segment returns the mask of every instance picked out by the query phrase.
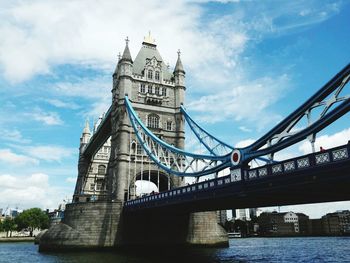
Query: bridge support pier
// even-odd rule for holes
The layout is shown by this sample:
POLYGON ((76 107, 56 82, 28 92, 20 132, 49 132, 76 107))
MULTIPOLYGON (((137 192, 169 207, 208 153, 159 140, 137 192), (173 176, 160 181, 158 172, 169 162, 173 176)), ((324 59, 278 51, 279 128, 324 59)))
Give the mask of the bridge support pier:
POLYGON ((39 238, 39 251, 69 250, 72 249, 102 249, 114 247, 120 237, 119 235, 121 227, 119 223, 122 209, 122 202, 98 201, 100 202, 94 202, 74 203, 66 205, 65 216, 61 223, 52 226, 39 238))
POLYGON ((127 214, 123 216, 122 239, 121 246, 129 247, 136 246, 144 247, 147 246, 183 246, 224 247, 228 246, 228 237, 226 232, 221 225, 218 224, 216 212, 212 211, 210 212, 200 212, 187 214, 161 213, 141 213, 127 214))
POLYGON ((186 243, 190 245, 201 246, 228 246, 228 237, 227 233, 223 227, 218 223, 217 216, 217 211, 211 211, 209 212, 203 212, 191 213, 189 217, 189 223, 188 232, 187 236, 186 243))
POLYGON ((74 203, 66 206, 65 216, 62 222, 49 228, 41 237, 39 241, 39 251, 65 250, 74 249, 100 249, 124 247, 123 248, 158 246, 169 247, 174 245, 179 246, 228 246, 228 239, 227 234, 223 228, 218 224, 217 219, 216 212, 200 212, 188 214, 164 213, 141 213, 123 214, 122 209, 122 202, 101 201, 97 202, 74 203))

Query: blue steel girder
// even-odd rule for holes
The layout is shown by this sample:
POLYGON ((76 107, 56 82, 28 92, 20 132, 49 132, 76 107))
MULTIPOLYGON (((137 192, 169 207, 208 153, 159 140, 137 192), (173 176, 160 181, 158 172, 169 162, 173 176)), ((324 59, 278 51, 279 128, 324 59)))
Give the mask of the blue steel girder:
POLYGON ((257 157, 275 153, 303 140, 312 137, 311 141, 314 140, 316 133, 320 131, 347 113, 350 109, 350 90, 346 95, 340 96, 340 94, 345 88, 349 82, 350 78, 350 63, 318 91, 296 110, 267 133, 251 145, 237 150, 240 156, 239 164, 246 163, 257 157), (307 127, 300 129, 293 130, 304 116, 307 118, 308 123, 307 127), (324 107, 321 112, 313 122, 311 114, 315 109, 320 107, 324 107), (266 146, 265 149, 261 147, 266 146))
POLYGON ((142 122, 133 108, 127 96, 125 98, 125 103, 130 121, 139 142, 147 154, 155 163, 157 165, 167 172, 179 176, 186 176, 199 177, 204 175, 213 174, 222 170, 230 166, 230 153, 225 155, 218 156, 212 155, 195 154, 175 147, 161 140, 148 129, 142 122))
MULTIPOLYGON (((220 140, 208 132, 197 124, 190 116, 186 111, 183 106, 180 107, 181 111, 184 115, 185 119, 189 126, 191 130, 195 135, 200 143, 201 144, 208 150, 211 155, 217 156, 221 156, 226 155, 232 152, 235 148, 232 146, 220 140)), ((259 157, 255 158, 266 163, 273 162, 275 162, 263 157, 259 157)))
POLYGON ((182 113, 185 118, 185 119, 191 129, 199 141, 211 154, 216 156, 225 155, 231 152, 234 148, 235 147, 229 145, 212 135, 204 129, 197 124, 189 115, 186 111, 183 106, 180 107, 182 113))

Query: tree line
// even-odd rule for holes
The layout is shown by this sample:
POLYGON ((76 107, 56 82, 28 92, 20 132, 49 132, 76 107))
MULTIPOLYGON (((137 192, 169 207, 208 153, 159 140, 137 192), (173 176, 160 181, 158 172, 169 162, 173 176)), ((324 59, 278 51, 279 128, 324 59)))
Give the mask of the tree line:
POLYGON ((12 231, 21 231, 22 229, 26 229, 30 232, 30 236, 33 236, 33 229, 45 229, 49 227, 49 219, 48 215, 39 208, 30 208, 32 209, 25 210, 16 217, 14 218, 7 217, 1 222, 0 220, 0 232, 6 232, 6 236, 12 236, 12 231))

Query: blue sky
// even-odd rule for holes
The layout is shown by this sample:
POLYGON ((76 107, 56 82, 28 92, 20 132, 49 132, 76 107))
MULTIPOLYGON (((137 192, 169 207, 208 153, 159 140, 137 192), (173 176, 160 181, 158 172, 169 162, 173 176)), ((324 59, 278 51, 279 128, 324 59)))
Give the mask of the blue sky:
MULTIPOLYGON (((187 84, 187 109, 200 124, 226 142, 237 145, 257 139, 290 113, 350 62, 350 2, 344 1, 170 1, 165 4, 161 0, 141 1, 99 1, 71 1, 1 1, 0 52, 0 208, 8 206, 54 208, 63 198, 72 196, 76 178, 79 140, 85 119, 89 118, 91 122, 108 109, 111 100, 112 74, 114 70, 118 52, 123 52, 126 35, 131 39, 130 48, 134 59, 144 37, 151 30, 164 60, 174 66, 177 56, 176 50, 181 49, 187 84)), ((350 138, 349 116, 347 115, 319 135, 318 143, 325 147, 346 143, 350 138)), ((282 209, 302 211, 316 217, 337 209, 350 209, 349 202, 287 207, 282 209)), ((303 142, 280 154, 281 159, 309 152, 308 144, 303 142)))

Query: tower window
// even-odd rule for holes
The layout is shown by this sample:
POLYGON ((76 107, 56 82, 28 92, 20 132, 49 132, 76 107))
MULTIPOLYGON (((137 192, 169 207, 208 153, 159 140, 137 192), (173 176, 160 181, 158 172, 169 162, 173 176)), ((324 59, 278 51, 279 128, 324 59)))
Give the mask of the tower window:
POLYGON ((148 85, 148 92, 149 94, 153 94, 153 89, 151 85, 148 85))
POLYGON ((96 190, 99 191, 104 190, 104 180, 97 180, 96 186, 96 190))
POLYGON ((95 190, 95 185, 96 184, 92 183, 90 185, 90 190, 93 191, 95 190))
POLYGON ((148 79, 153 79, 153 71, 152 70, 148 70, 148 79))
POLYGON ((141 84, 140 87, 140 91, 141 93, 145 93, 145 84, 141 84))
POLYGON ((102 175, 106 174, 106 166, 104 165, 99 165, 98 168, 98 174, 101 175, 102 175))
POLYGON ((137 145, 137 154, 140 155, 142 154, 142 149, 141 145, 137 145))
POLYGON ((149 129, 150 128, 159 128, 159 116, 154 114, 150 114, 148 117, 147 121, 149 129))
POLYGON ((161 87, 157 86, 155 88, 155 93, 156 95, 160 95, 160 88, 161 87))
POLYGON ((171 121, 167 121, 166 124, 166 130, 167 130, 171 131, 172 129, 172 122, 171 121))
POLYGON ((165 96, 167 96, 167 91, 165 87, 163 87, 162 91, 162 95, 165 96))
POLYGON ((156 71, 155 74, 155 80, 159 81, 160 77, 160 75, 159 71, 156 71))

